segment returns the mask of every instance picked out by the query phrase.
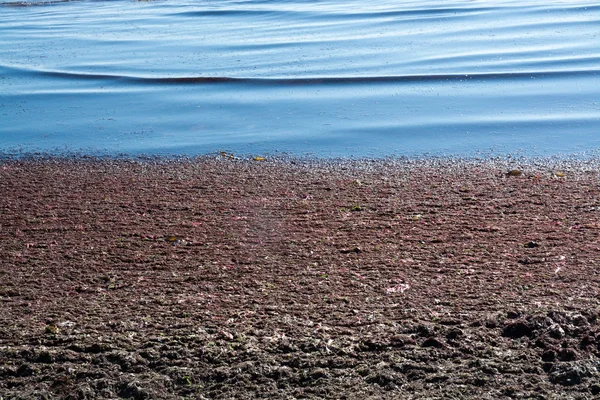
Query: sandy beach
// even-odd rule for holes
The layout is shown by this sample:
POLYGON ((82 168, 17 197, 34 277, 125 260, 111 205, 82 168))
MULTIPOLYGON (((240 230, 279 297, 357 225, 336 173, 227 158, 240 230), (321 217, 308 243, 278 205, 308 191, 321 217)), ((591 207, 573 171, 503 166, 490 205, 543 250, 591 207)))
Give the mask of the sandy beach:
POLYGON ((505 398, 590 399, 600 397, 600 170, 584 163, 528 163, 516 161, 390 160, 369 161, 241 160, 220 155, 196 159, 176 160, 58 159, 0 162, 0 399, 253 399, 501 399, 505 398))

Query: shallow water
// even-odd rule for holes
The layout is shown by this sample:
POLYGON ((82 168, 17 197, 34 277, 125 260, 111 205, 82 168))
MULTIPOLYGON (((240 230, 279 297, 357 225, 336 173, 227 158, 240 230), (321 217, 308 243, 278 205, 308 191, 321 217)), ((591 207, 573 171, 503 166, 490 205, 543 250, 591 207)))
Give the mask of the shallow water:
POLYGON ((590 153, 600 150, 600 3, 588 1, 492 1, 284 0, 232 1, 12 1, 0 0, 0 152, 82 152, 88 154, 202 154, 221 150, 250 154, 285 152, 301 155, 339 156, 523 154, 537 156, 590 153))

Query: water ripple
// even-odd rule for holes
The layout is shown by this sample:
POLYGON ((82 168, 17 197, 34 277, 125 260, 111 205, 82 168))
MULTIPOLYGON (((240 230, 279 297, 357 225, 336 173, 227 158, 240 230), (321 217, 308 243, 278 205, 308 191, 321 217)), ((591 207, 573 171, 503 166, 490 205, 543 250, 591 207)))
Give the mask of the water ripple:
POLYGON ((600 76, 600 69, 560 70, 484 73, 460 74, 434 74, 412 75, 382 76, 355 76, 280 78, 243 78, 210 76, 152 77, 82 73, 21 68, 5 66, 0 66, 7 74, 34 77, 48 77, 77 80, 117 81, 122 83, 151 85, 160 84, 175 84, 179 85, 192 84, 217 84, 232 83, 279 86, 284 85, 370 84, 385 83, 393 83, 397 84, 406 83, 426 82, 431 83, 444 82, 485 81, 496 80, 545 79, 588 77, 600 76))
POLYGON ((426 153, 436 151, 467 154, 491 148, 508 152, 537 149, 543 154, 600 148, 600 4, 591 0, 549 2, 541 0, 277 0, 171 0, 149 1, 115 0, 0 0, 0 152, 9 147, 36 151, 62 147, 117 152, 168 152, 205 153, 215 149, 270 151, 343 155, 426 153))

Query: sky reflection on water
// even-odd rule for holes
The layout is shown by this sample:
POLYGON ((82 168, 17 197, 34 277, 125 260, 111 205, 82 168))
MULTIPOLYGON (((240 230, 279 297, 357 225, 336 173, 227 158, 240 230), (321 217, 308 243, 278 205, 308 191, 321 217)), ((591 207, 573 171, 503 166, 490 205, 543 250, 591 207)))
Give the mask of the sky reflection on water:
POLYGON ((423 2, 374 1, 216 1, 194 2, 79 1, 33 6, 42 2, 0 2, 0 116, 0 151, 83 152, 93 154, 202 154, 222 150, 249 153, 285 152, 323 156, 446 155, 505 154, 549 155, 593 152, 600 148, 600 7, 591 2, 485 1, 423 2))

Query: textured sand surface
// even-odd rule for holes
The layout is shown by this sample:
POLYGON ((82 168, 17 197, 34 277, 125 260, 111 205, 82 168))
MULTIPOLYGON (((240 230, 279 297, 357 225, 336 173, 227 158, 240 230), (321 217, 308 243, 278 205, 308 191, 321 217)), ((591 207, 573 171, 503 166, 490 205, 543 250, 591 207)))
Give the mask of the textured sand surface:
POLYGON ((406 161, 314 162, 238 161, 222 157, 172 162, 97 160, 3 161, 0 165, 0 397, 93 399, 311 398, 496 399, 500 398, 587 399, 600 395, 600 190, 597 171, 588 165, 521 165, 511 162, 406 161))

